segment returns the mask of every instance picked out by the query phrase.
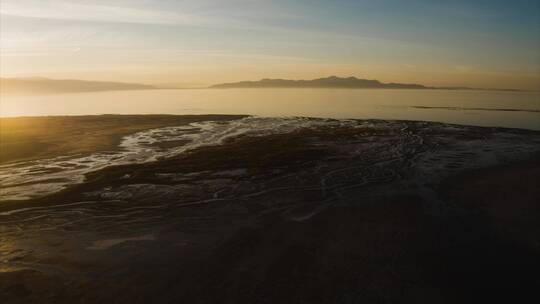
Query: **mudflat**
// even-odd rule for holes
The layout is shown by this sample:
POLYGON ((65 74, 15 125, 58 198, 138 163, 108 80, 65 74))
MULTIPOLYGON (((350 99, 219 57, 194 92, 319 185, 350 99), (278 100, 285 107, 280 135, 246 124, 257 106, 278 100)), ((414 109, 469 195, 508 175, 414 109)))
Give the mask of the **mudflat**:
POLYGON ((540 132, 511 129, 472 127, 412 121, 288 119, 241 118, 215 124, 197 125, 159 132, 163 145, 141 136, 148 149, 165 150, 167 157, 140 163, 124 163, 85 173, 85 179, 58 192, 31 199, 0 202, 0 300, 7 303, 138 303, 161 302, 210 303, 419 303, 473 303, 495 301, 529 301, 536 296, 540 231, 539 226, 540 132), (214 139, 218 134, 222 139, 175 154, 168 153, 189 144, 186 139, 200 140, 214 139), (215 130, 201 138, 194 134, 215 130))
POLYGON ((203 115, 189 115, 185 116, 173 115, 90 115, 88 116, 65 116, 31 117, 0 118, 0 164, 12 162, 32 160, 77 154, 87 154, 99 151, 117 150, 122 137, 143 130, 161 127, 183 125, 197 121, 216 120, 240 118, 237 116, 203 115))

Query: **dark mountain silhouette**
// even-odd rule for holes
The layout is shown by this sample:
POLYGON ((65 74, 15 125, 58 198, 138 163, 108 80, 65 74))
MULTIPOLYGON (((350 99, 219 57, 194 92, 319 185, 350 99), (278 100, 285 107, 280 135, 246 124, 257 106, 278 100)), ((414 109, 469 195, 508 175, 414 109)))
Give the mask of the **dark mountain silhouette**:
POLYGON ((375 80, 361 79, 354 77, 341 78, 336 76, 311 80, 296 80, 274 79, 263 79, 259 81, 244 81, 240 82, 219 84, 212 86, 212 88, 279 88, 330 88, 399 88, 422 89, 427 89, 428 87, 418 84, 385 83, 375 80))
POLYGON ((68 79, 29 78, 0 78, 0 92, 3 94, 46 94, 63 93, 86 92, 124 90, 137 90, 156 89, 156 87, 149 85, 116 82, 94 81, 88 81, 68 79))
POLYGON ((245 81, 230 83, 217 84, 210 87, 211 88, 360 88, 372 88, 395 89, 428 89, 451 90, 487 90, 510 91, 519 91, 512 89, 484 89, 465 87, 431 87, 418 84, 390 83, 384 83, 377 80, 360 79, 355 77, 349 77, 345 78, 334 76, 310 80, 296 80, 274 79, 263 79, 259 81, 245 81))
MULTIPOLYGON (((161 86, 159 87, 144 84, 100 81, 90 81, 70 79, 54 79, 36 77, 32 78, 0 78, 0 94, 5 95, 34 94, 48 94, 105 91, 130 90, 140 90, 161 89, 166 88, 161 86)), ((428 89, 451 90, 487 90, 510 91, 520 91, 512 89, 484 89, 464 87, 431 87, 418 84, 388 83, 384 83, 377 80, 360 79, 355 77, 349 77, 345 78, 334 76, 310 80, 263 79, 258 81, 245 81, 230 83, 216 84, 209 88, 352 88, 356 89, 367 88, 396 89, 428 89)), ((179 87, 167 87, 168 88, 182 89, 179 87)))

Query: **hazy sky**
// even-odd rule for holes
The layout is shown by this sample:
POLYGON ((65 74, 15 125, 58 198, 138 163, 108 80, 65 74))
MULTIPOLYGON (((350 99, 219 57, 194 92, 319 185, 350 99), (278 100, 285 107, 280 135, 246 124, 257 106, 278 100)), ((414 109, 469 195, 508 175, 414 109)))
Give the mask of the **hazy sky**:
POLYGON ((460 85, 490 87, 540 88, 540 1, 458 0, 454 1, 416 0, 212 0, 1 0, 1 53, 0 72, 3 77, 33 76, 130 81, 151 83, 192 85, 262 78, 311 78, 333 75, 379 79, 383 81, 414 82, 432 85, 460 85))

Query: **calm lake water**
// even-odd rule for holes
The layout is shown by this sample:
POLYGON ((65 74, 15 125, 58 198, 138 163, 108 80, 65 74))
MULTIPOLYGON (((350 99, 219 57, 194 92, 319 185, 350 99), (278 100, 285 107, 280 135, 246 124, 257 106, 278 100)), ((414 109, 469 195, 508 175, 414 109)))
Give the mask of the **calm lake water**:
POLYGON ((0 107, 0 115, 4 117, 15 116, 78 115, 105 114, 245 114, 263 116, 301 116, 335 118, 361 118, 418 120, 443 122, 469 125, 510 127, 540 130, 540 93, 536 92, 462 91, 427 90, 341 89, 187 89, 183 90, 160 90, 101 92, 37 96, 2 96, 0 107))

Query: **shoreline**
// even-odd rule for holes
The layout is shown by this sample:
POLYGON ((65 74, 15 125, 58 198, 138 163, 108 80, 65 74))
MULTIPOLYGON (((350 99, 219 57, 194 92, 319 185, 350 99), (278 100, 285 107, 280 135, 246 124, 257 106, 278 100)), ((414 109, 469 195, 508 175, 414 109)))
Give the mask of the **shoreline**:
MULTIPOLYGON (((535 130, 495 127, 481 127, 432 122, 400 120, 358 119, 341 120, 337 119, 300 118, 259 118, 252 116, 228 115, 100 115, 96 116, 79 116, 69 117, 63 116, 43 117, 36 119, 46 122, 50 120, 54 121, 59 120, 65 124, 65 120, 71 120, 71 124, 77 128, 82 121, 89 119, 91 123, 95 120, 113 121, 118 124, 118 120, 123 120, 122 123, 129 124, 138 119, 145 123, 148 119, 152 120, 156 118, 167 118, 164 122, 152 122, 156 124, 163 123, 164 125, 156 127, 145 125, 146 132, 164 130, 168 127, 181 128, 192 123, 199 123, 207 121, 213 121, 225 123, 235 122, 242 118, 249 118, 255 121, 259 119, 291 120, 291 123, 296 124, 295 119, 318 122, 322 122, 322 126, 333 123, 341 124, 345 123, 366 124, 390 124, 417 125, 458 129, 469 129, 475 132, 488 134, 489 133, 506 132, 512 134, 519 134, 525 136, 540 136, 540 131, 535 130)), ((52 157, 44 156, 40 158, 36 157, 29 161, 17 161, 5 163, 1 166, 4 170, 21 168, 20 170, 26 170, 35 171, 31 167, 24 169, 25 164, 29 163, 34 164, 39 172, 43 166, 53 168, 46 162, 55 161, 56 157, 60 157, 59 162, 72 162, 71 166, 75 166, 78 157, 80 163, 77 167, 87 162, 93 162, 98 160, 92 160, 93 153, 101 154, 105 156, 110 155, 114 160, 116 154, 120 155, 129 149, 119 144, 121 140, 125 140, 134 136, 133 131, 129 131, 129 135, 113 133, 104 135, 99 133, 96 137, 103 137, 108 136, 111 144, 106 150, 97 146, 92 147, 96 151, 76 154, 62 151, 52 157)), ((140 139, 142 145, 136 149, 144 149, 151 148, 154 154, 160 151, 174 150, 190 144, 190 140, 184 139, 167 140, 163 142, 158 141, 150 144, 145 142, 148 139, 144 136, 140 139)), ((141 166, 149 162, 161 161, 165 161, 172 156, 161 155, 158 159, 129 163, 105 163, 95 169, 88 169, 84 171, 86 173, 78 173, 81 178, 94 175, 94 173, 102 170, 106 170, 112 166, 141 166)), ((39 200, 39 197, 46 197, 50 194, 43 194, 32 198, 22 199, 6 199, 0 200, 4 206, 13 204, 15 205, 19 202, 23 204, 27 201, 39 200)), ((67 189, 63 187, 50 193, 53 197, 68 190, 73 186, 87 182, 82 179, 74 183, 67 183, 67 189)), ((53 175, 46 180, 62 182, 63 178, 58 175, 55 179, 53 175)), ((19 182, 20 185, 31 185, 37 183, 30 180, 25 182, 19 182)), ((13 182, 4 183, 5 190, 13 186, 13 182)), ((243 135, 233 135, 232 142, 235 142, 237 136, 241 140, 243 135)), ((195 145, 195 152, 202 149, 206 148, 195 145)), ((55 167, 53 173, 57 170, 64 170, 63 164, 61 167, 55 167)), ((186 148, 189 150, 181 153, 192 153, 191 148, 186 148)), ((92 138, 87 136, 91 143, 96 143, 92 138)), ((132 127, 141 128, 140 124, 132 127)), ((142 132, 140 128, 135 132, 142 132)), ((253 127, 243 126, 248 129, 253 127)), ((301 127, 296 131, 302 131, 301 127)), ((181 129, 175 132, 183 132, 181 129)), ((177 155, 174 157, 181 157, 181 155, 177 155)), ((210 146, 215 145, 210 142, 210 146)), ((16 121, 19 119, 10 119, 16 121)))
POLYGON ((102 114, 104 115, 43 116, 0 117, 0 139, 2 143, 2 148, 0 152, 0 165, 78 154, 86 155, 100 151, 114 151, 120 149, 119 144, 123 137, 145 130, 164 127, 186 125, 190 123, 209 120, 227 120, 245 117, 245 115, 174 115, 162 114, 128 115, 102 114), (72 144, 75 140, 77 145, 72 144), (37 152, 44 149, 47 151, 37 152))
MULTIPOLYGON (((3 146, 0 155, 0 165, 4 165, 47 158, 80 154, 88 154, 101 151, 114 151, 120 149, 119 144, 123 137, 142 131, 159 128, 186 125, 193 122, 210 121, 208 120, 224 121, 257 116, 240 114, 188 114, 184 115, 170 114, 97 114, 95 115, 62 115, 32 116, 0 117, 0 136, 3 146), (67 133, 65 138, 60 138, 62 134, 56 135, 52 138, 38 139, 46 146, 52 143, 65 142, 76 140, 84 144, 84 140, 91 140, 96 146, 80 149, 82 152, 75 148, 47 152, 33 156, 11 156, 20 153, 17 146, 12 148, 11 145, 21 145, 23 149, 28 145, 34 146, 35 142, 30 143, 21 141, 33 140, 37 137, 44 136, 44 131, 50 134, 54 131, 67 133), (110 128, 121 128, 100 134, 101 125, 92 126, 84 133, 74 128, 89 128, 84 124, 104 123, 110 128), (10 140, 13 136, 11 132, 24 139, 10 140), (118 119, 122 119, 122 122, 113 122, 118 119), (65 127, 69 130, 57 130, 65 127), (86 133, 90 133, 91 137, 89 139, 86 133)), ((461 124, 456 124, 433 121, 403 120, 395 119, 363 119, 347 118, 343 119, 327 118, 311 118, 315 119, 402 122, 419 122, 491 129, 513 130, 521 132, 539 133, 539 130, 520 128, 513 128, 493 126, 476 126, 461 124)), ((508 109, 494 109, 494 111, 511 111, 508 109)), ((528 112, 530 110, 513 110, 528 112)), ((29 152, 23 150, 23 155, 29 152)), ((419 106, 415 108, 427 108, 419 106)), ((537 112, 535 109, 529 112, 537 112)))

